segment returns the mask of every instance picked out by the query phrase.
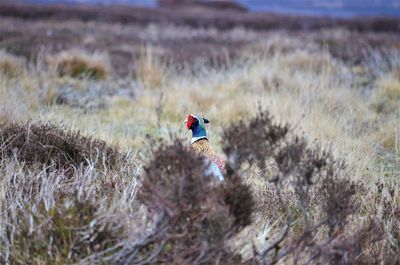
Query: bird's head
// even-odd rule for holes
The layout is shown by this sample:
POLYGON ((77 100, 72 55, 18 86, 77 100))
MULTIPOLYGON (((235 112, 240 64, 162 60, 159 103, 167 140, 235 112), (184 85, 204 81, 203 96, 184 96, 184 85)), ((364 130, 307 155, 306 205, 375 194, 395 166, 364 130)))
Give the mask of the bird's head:
POLYGON ((193 143, 199 140, 204 139, 208 140, 208 137, 205 124, 210 122, 209 121, 209 120, 198 115, 189 114, 187 118, 184 122, 187 128, 187 129, 192 131, 192 136, 191 143, 193 143))
POLYGON ((187 118, 184 122, 188 130, 192 130, 199 125, 201 126, 199 127, 204 127, 205 129, 205 124, 209 123, 209 120, 205 118, 203 118, 198 115, 189 114, 187 118))

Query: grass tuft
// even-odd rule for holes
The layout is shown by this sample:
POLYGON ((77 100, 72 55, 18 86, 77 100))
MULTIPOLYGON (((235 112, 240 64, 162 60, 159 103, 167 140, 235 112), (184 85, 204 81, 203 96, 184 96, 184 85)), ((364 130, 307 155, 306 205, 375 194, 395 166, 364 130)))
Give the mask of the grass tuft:
POLYGON ((53 56, 49 56, 47 59, 48 64, 55 69, 58 75, 62 77, 67 76, 74 78, 88 78, 98 80, 106 79, 110 72, 110 61, 108 56, 104 53, 94 52, 96 53, 90 53, 80 50, 70 50, 68 51, 64 51, 60 53, 53 56))
POLYGON ((48 210, 42 202, 31 214, 23 215, 27 213, 20 212, 18 227, 17 231, 9 231, 8 233, 13 234, 13 250, 10 258, 11 264, 27 264, 33 261, 38 264, 68 264, 76 262, 96 252, 100 252, 106 250, 114 245, 118 238, 122 236, 122 229, 113 229, 111 225, 107 224, 100 224, 96 222, 97 214, 97 208, 91 201, 79 201, 77 197, 69 199, 61 197, 57 203, 57 207, 48 210), (32 230, 30 221, 42 227, 36 230, 32 230))
POLYGON ((373 105, 378 113, 388 114, 395 113, 399 113, 399 108, 398 108, 400 101, 400 79, 392 75, 390 75, 381 79, 378 83, 378 87, 374 90, 373 97, 373 101, 374 101, 373 105))
POLYGON ((19 77, 24 73, 25 69, 25 67, 23 59, 18 57, 11 54, 9 54, 3 51, 0 51, 0 74, 5 76, 9 78, 14 78, 19 77))
POLYGON ((145 87, 150 88, 159 88, 165 84, 166 78, 166 68, 162 62, 160 52, 151 46, 147 46, 146 48, 142 48, 140 52, 139 57, 136 64, 136 77, 145 87))

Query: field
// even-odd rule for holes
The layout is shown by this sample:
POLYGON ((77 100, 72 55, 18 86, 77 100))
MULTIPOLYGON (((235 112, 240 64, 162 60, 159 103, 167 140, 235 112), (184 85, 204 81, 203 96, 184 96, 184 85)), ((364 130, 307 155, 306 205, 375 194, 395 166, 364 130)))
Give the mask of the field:
POLYGON ((137 9, 118 6, 105 10, 97 7, 25 6, 1 4, 0 12, 0 263, 5 264, 399 264, 400 238, 400 26, 400 20, 380 18, 342 20, 212 11, 204 15, 204 10, 137 9), (211 120, 207 128, 212 146, 226 158, 228 169, 223 183, 216 183, 206 176, 204 161, 189 149, 190 133, 182 123, 189 113, 197 113, 211 120))

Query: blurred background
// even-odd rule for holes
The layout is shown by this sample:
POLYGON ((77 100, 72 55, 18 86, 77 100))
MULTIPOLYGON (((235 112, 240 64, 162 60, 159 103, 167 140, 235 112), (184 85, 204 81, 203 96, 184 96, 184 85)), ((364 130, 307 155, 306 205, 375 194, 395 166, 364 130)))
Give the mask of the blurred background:
POLYGON ((137 69, 137 63, 134 59, 141 54, 141 48, 147 45, 156 47, 152 53, 162 57, 163 62, 167 64, 182 64, 202 61, 217 65, 226 63, 243 52, 238 49, 270 38, 275 31, 285 31, 286 36, 302 35, 302 38, 309 38, 308 43, 314 42, 317 46, 326 48, 336 57, 357 63, 364 58, 364 53, 371 49, 390 49, 398 47, 398 37, 388 34, 371 36, 373 32, 399 32, 400 2, 393 0, 378 0, 374 1, 354 0, 333 1, 291 0, 274 1, 268 0, 209 1, 205 0, 121 0, 117 1, 101 0, 66 0, 62 1, 44 0, 30 0, 6 1, 0 2, 0 16, 2 17, 0 47, 8 52, 32 61, 40 54, 59 52, 74 48, 84 49, 91 52, 98 51, 106 52, 110 58, 112 74, 120 77, 135 74, 137 69), (345 40, 345 44, 336 39, 345 32, 335 35, 335 41, 332 34, 316 34, 316 31, 343 29, 351 31, 357 37, 345 40), (246 34, 237 32, 231 33, 233 29, 247 30, 246 34), (209 29, 220 31, 226 34, 214 34, 209 29), (194 30, 191 34, 189 28, 194 30))
POLYGON ((371 16, 383 15, 390 16, 400 16, 400 1, 396 0, 376 0, 372 1, 364 0, 336 0, 332 1, 318 0, 230 0, 202 0, 198 1, 186 0, 118 0, 114 1, 108 0, 65 0, 61 1, 51 0, 25 0, 25 2, 36 3, 53 3, 76 4, 99 4, 103 5, 118 4, 132 5, 137 6, 156 7, 160 5, 185 4, 196 2, 200 4, 219 5, 230 2, 231 7, 236 6, 251 11, 261 11, 276 12, 288 14, 297 14, 322 16, 343 17, 362 16, 366 15, 371 16))

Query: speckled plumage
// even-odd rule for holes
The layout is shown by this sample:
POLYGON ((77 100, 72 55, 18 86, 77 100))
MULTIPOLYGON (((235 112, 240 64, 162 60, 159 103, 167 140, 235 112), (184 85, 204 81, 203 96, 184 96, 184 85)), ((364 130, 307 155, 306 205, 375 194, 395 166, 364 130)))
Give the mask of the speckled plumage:
POLYGON ((209 159, 215 164, 216 164, 219 170, 224 174, 225 172, 225 162, 223 158, 216 153, 212 147, 207 139, 201 139, 191 144, 192 148, 198 153, 203 156, 209 159))
POLYGON ((207 139, 200 139, 192 144, 193 149, 200 154, 207 156, 211 156, 216 154, 214 150, 207 139))

